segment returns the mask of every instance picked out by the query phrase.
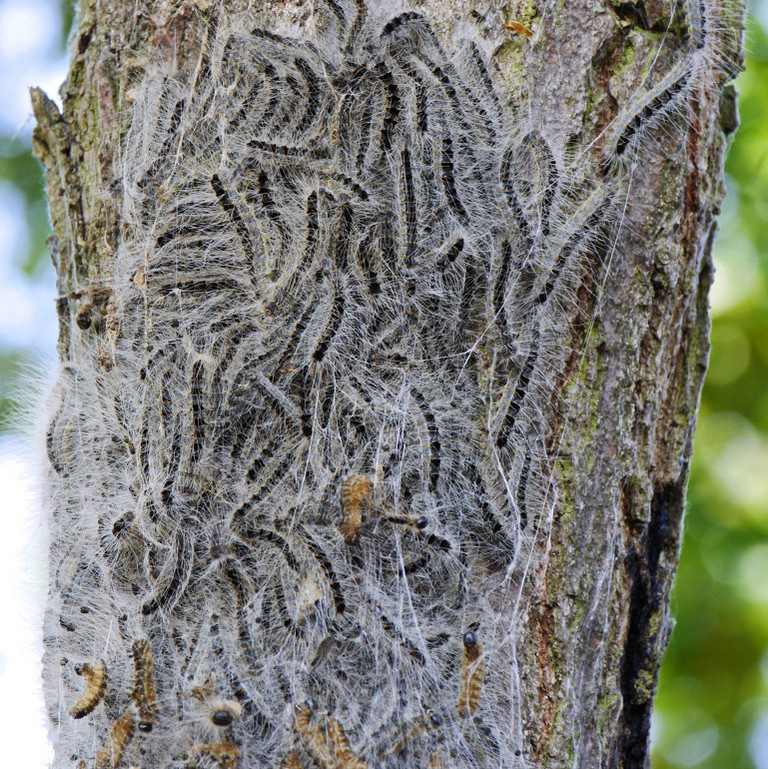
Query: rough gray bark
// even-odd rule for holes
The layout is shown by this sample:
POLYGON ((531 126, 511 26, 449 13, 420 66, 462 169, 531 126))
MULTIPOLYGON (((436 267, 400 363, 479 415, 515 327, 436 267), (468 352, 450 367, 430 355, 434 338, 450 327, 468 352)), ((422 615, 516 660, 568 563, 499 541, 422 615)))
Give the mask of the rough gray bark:
MULTIPOLYGON (((286 624, 308 622, 307 645, 291 662, 263 641, 257 652, 291 674, 269 676, 249 654, 246 635, 271 631, 244 617, 268 586, 256 566, 244 568, 246 587, 227 571, 238 558, 228 540, 217 555, 213 522, 184 540, 184 527, 227 497, 227 469, 211 447, 209 470, 194 467, 215 427, 200 429, 195 377, 215 390, 207 362, 171 352, 156 397, 186 401, 168 407, 199 448, 154 448, 142 469, 141 446, 158 427, 137 414, 116 415, 123 393, 143 386, 137 402, 148 413, 156 349, 165 346, 164 306, 152 293, 152 259, 177 235, 155 237, 144 268, 136 255, 144 220, 133 209, 168 210, 176 190, 158 185, 149 204, 138 169, 123 161, 143 129, 136 116, 162 115, 168 92, 156 74, 170 75, 181 91, 220 67, 222 29, 260 27, 291 36, 338 33, 339 13, 351 21, 359 5, 318 3, 318 17, 303 3, 138 2, 82 2, 62 114, 42 92, 34 91, 36 152, 45 165, 54 232, 52 252, 58 274, 61 374, 50 432, 53 555, 45 660, 49 711, 58 740, 55 766, 278 766, 337 768, 367 766, 643 767, 648 764, 648 729, 657 676, 671 628, 668 597, 676 566, 696 408, 708 352, 707 296, 726 135, 735 128, 733 92, 720 89, 740 58, 740 16, 704 2, 675 14, 676 2, 462 3, 432 0, 413 6, 427 17, 442 42, 424 36, 431 59, 409 75, 450 113, 453 65, 466 80, 461 58, 435 66, 440 44, 452 53, 461 37, 472 39, 492 58, 494 86, 505 106, 498 144, 503 188, 505 156, 523 208, 508 211, 512 246, 520 251, 522 219, 533 220, 533 301, 511 282, 491 244, 468 302, 477 315, 458 322, 475 400, 449 404, 439 363, 413 353, 400 330, 400 347, 370 340, 371 360, 413 382, 438 382, 408 394, 414 412, 435 412, 418 427, 401 427, 422 486, 406 493, 409 475, 373 458, 327 469, 335 450, 298 448, 279 471, 289 475, 310 464, 316 489, 291 492, 331 563, 322 564, 311 545, 296 567, 303 584, 286 624), (387 588, 371 576, 371 557, 384 558, 384 547, 433 551, 470 582, 456 592, 460 606, 434 616, 459 618, 454 626, 427 628, 446 645, 444 653, 405 618, 384 616, 387 588), (306 673, 329 650, 340 666, 351 653, 349 695, 402 692, 385 715, 346 702, 340 671, 306 673), (482 400, 486 380, 489 396, 514 401, 527 421, 514 453, 499 437, 512 418, 482 400), (163 536, 191 552, 186 597, 163 559, 163 536), (211 567, 228 576, 230 597, 204 598, 192 591, 211 567), (485 673, 479 704, 462 702, 461 676, 483 678, 470 664, 479 642, 485 673), (542 170, 542 155, 519 149, 535 131, 551 149, 563 190, 542 170), (362 524, 344 519, 350 478, 364 491, 362 524), (378 609, 341 608, 332 572, 349 604, 380 589, 378 609), (154 493, 183 499, 166 507, 170 524, 147 508, 154 493), (382 648, 369 659, 388 676, 372 683, 359 648, 382 648), (153 655, 159 706, 148 705, 147 655, 153 655), (76 719, 67 713, 85 684, 93 700, 76 719), (194 628, 187 600, 209 607, 194 628), (556 244, 557 231, 584 236, 578 245, 556 244), (298 606, 307 584, 318 593, 310 610, 298 606), (535 31, 531 41, 504 26, 512 20, 535 31), (420 503, 428 516, 430 541, 415 521, 420 503), (553 235, 540 234, 548 205, 553 205, 553 235), (271 681, 275 691, 250 691, 245 680, 271 681), (543 353, 537 363, 528 334, 533 324, 543 353), (464 518, 454 509, 481 486, 464 518), (664 119, 631 125, 646 110, 664 119), (499 695, 507 669, 517 685, 499 695), (534 263, 551 251, 563 265, 534 263), (219 623, 229 632, 217 657, 219 623), (493 645, 507 624, 512 641, 493 645), (466 457, 477 463, 478 482, 471 478, 466 457), (131 369, 130 349, 146 362, 131 369), (696 26, 720 30, 715 41, 696 26), (210 652, 194 651, 200 635, 210 652), (125 529, 129 545, 114 544, 125 529)), ((404 294, 446 255, 415 242, 407 222, 408 201, 392 191, 395 227, 406 242, 405 269, 392 278, 404 294)), ((433 173, 435 202, 478 249, 483 237, 450 197, 445 144, 431 170, 414 152, 413 175, 424 192, 433 173)), ((326 169, 329 255, 340 253, 332 235, 352 206, 354 173, 326 169)), ((457 131, 472 137, 493 105, 461 89, 457 131)), ((198 105, 181 109, 185 132, 212 141, 205 157, 221 153, 198 105)), ((206 195, 229 212, 231 234, 248 229, 217 173, 206 195)), ((400 191, 408 137, 382 127, 379 140, 401 159, 390 183, 400 191)), ((469 170, 459 188, 471 205, 494 204, 499 178, 479 180, 488 190, 469 192, 469 170)), ((311 377, 347 376, 345 365, 315 348, 311 377)), ((176 180, 195 176, 184 164, 208 162, 181 143, 174 157, 176 180)), ((280 528, 276 513, 270 541, 307 546, 300 529, 280 528)), ((295 440, 333 432, 310 413, 295 440)), ((422 304, 409 317, 407 300, 398 321, 430 326, 422 304)), ((404 113, 417 110, 418 87, 400 87, 404 113)), ((287 368, 271 383, 293 404, 287 368)), ((457 178, 474 148, 455 143, 457 178)), ((372 8, 378 29, 396 14, 372 8)), ((261 208, 268 210, 266 184, 256 180, 261 208)), ((230 512, 244 509, 243 497, 231 492, 230 512)), ((382 121, 392 109, 392 97, 381 97, 382 121)), ((360 435, 379 423, 364 413, 360 435)), ((249 438, 262 465, 265 443, 249 438)), ((374 56, 368 67, 387 88, 374 56)), ((361 171, 359 184, 384 184, 361 171)), ((213 362, 243 354, 233 346, 213 362)), ((275 320, 293 330, 299 316, 275 320)), ((406 54, 385 52, 399 66, 406 54)), ((331 406, 326 426, 341 419, 331 406)), ((370 411, 390 407, 385 396, 370 411)))

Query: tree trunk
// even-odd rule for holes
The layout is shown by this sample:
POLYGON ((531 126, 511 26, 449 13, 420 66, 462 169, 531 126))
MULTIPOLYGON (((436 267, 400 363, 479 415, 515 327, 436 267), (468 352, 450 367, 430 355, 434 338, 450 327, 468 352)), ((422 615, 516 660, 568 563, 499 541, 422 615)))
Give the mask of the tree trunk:
POLYGON ((349 0, 271 3, 83 1, 62 114, 42 92, 34 91, 36 152, 45 165, 54 232, 51 249, 58 274, 61 366, 50 421, 51 586, 45 632, 46 693, 59 767, 502 767, 644 767, 657 674, 671 629, 669 594, 676 565, 696 408, 708 352, 707 296, 726 136, 736 125, 733 91, 721 90, 741 58, 741 13, 706 0, 679 9, 673 0, 477 3, 426 0, 404 15, 349 0))

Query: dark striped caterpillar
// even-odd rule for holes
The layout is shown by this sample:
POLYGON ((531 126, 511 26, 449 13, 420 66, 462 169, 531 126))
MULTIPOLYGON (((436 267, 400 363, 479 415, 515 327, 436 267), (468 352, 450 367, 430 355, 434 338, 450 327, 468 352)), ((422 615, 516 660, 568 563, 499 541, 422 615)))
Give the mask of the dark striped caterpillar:
POLYGON ((134 683, 131 696, 138 713, 138 729, 144 732, 151 732, 158 713, 157 697, 154 680, 154 662, 149 644, 146 639, 136 639, 132 646, 132 652, 134 663, 134 683))

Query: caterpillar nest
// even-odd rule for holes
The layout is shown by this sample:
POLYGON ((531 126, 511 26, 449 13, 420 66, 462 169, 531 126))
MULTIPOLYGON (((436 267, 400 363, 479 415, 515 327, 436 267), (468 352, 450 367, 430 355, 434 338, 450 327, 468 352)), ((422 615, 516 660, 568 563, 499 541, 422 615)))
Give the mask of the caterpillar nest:
POLYGON ((620 115, 604 137, 605 167, 584 175, 544 127, 520 130, 478 41, 465 41, 449 54, 427 18, 414 11, 385 15, 363 1, 328 0, 317 4, 315 32, 300 38, 229 26, 223 12, 193 83, 156 71, 137 84, 123 152, 123 234, 111 284, 81 294, 91 302, 77 320, 85 341, 93 314, 104 315, 108 345, 92 345, 59 372, 48 436, 53 582, 46 623, 47 696, 59 743, 56 766, 112 767, 277 767, 343 769, 350 767, 527 767, 517 664, 528 578, 546 540, 556 500, 547 450, 547 420, 565 356, 561 321, 583 277, 587 257, 605 248, 618 218, 621 177, 645 136, 685 109, 687 93, 724 59, 706 30, 716 27, 710 2, 691 5, 692 49, 676 71, 620 115), (76 669, 60 659, 98 661, 76 669))

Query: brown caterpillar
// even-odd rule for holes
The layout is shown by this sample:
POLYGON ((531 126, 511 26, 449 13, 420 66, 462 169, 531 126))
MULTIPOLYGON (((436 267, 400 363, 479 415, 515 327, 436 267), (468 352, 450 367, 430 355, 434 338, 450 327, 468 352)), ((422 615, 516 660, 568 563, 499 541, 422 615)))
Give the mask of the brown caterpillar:
POLYGON ((127 711, 114 722, 109 736, 104 744, 104 748, 96 755, 94 769, 115 769, 120 764, 125 749, 133 737, 135 729, 135 716, 131 711, 127 711))
POLYGON ((281 762, 280 769, 302 769, 302 765, 299 756, 299 752, 294 750, 285 756, 281 762))
POLYGON ((236 746, 230 742, 220 742, 216 743, 204 743, 192 747, 190 751, 191 755, 209 756, 223 769, 235 769, 237 765, 240 752, 236 746))
POLYGON ((308 752, 322 769, 368 769, 367 763, 352 751, 342 725, 335 719, 327 715, 315 723, 311 722, 315 706, 310 700, 301 705, 295 708, 295 722, 296 728, 308 752))
POLYGON ((340 532, 347 542, 353 541, 357 538, 362 522, 361 506, 368 498, 373 488, 373 484, 369 476, 355 475, 344 480, 341 485, 341 499, 343 515, 343 520, 340 527, 340 532))
POLYGON ((154 664, 150 647, 147 639, 136 639, 132 646, 132 653, 134 661, 135 673, 134 684, 131 697, 138 711, 138 729, 144 732, 150 732, 158 713, 154 680, 154 664))
POLYGON ((482 689, 484 669, 484 661, 482 653, 482 645, 474 632, 470 631, 463 635, 463 652, 461 676, 458 711, 461 716, 467 716, 472 714, 476 711, 479 704, 482 689))
POLYGON ((108 678, 105 662, 100 660, 92 666, 87 663, 75 665, 75 673, 85 677, 86 685, 78 700, 69 711, 70 715, 77 720, 91 713, 103 698, 108 678))
POLYGON ((425 715, 418 719, 411 727, 401 738, 391 750, 393 754, 398 755, 406 749, 408 743, 417 739, 433 729, 438 728, 443 725, 444 721, 443 717, 438 713, 428 709, 425 715))

